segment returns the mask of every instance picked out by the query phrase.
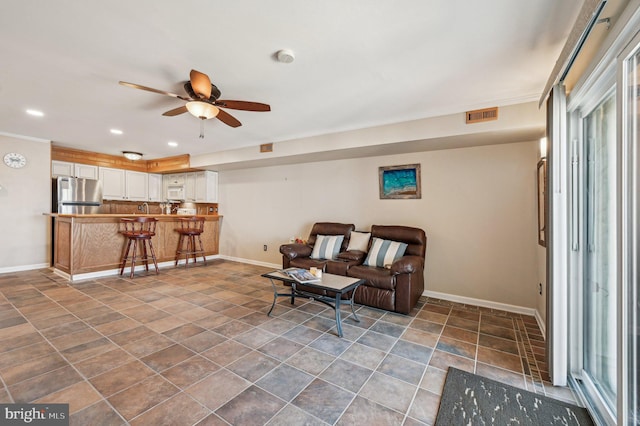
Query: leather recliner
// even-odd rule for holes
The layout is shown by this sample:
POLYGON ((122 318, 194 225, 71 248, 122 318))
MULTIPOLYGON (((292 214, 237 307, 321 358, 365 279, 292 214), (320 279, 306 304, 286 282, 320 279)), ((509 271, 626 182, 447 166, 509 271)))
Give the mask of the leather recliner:
POLYGON ((345 252, 349 244, 350 234, 356 227, 352 224, 346 224, 327 222, 319 222, 314 224, 306 244, 295 243, 282 245, 279 250, 283 256, 283 268, 294 267, 308 269, 311 267, 315 267, 328 273, 346 276, 346 271, 351 264, 359 264, 358 260, 349 262, 336 259, 314 259, 310 257, 318 235, 342 235, 344 238, 339 251, 345 252))
POLYGON ((406 243, 407 247, 404 256, 397 260, 387 268, 358 265, 349 266, 346 274, 351 277, 366 279, 365 283, 359 286, 355 295, 355 302, 365 305, 405 314, 409 314, 424 291, 424 268, 427 239, 425 232, 421 229, 403 226, 388 226, 372 225, 370 245, 373 237, 406 243))

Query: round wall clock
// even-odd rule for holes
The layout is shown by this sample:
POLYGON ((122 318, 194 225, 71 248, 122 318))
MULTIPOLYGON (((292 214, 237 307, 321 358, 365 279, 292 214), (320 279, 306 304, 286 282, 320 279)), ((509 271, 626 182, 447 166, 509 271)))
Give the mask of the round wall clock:
POLYGON ((5 165, 6 165, 13 168, 21 168, 25 166, 26 164, 26 159, 24 155, 17 153, 9 153, 4 156, 4 161, 5 165))

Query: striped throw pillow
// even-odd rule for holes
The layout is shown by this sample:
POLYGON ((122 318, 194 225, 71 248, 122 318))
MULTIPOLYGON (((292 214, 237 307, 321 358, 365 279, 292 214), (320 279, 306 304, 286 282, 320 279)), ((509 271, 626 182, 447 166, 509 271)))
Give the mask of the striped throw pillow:
POLYGON ((333 259, 336 257, 340 250, 344 237, 343 235, 333 235, 329 236, 321 235, 317 235, 315 244, 312 253, 310 257, 314 259, 333 259))
POLYGON ((378 267, 384 267, 391 264, 396 260, 402 257, 404 254, 408 245, 404 243, 381 239, 374 237, 372 242, 371 247, 365 260, 364 265, 378 267))

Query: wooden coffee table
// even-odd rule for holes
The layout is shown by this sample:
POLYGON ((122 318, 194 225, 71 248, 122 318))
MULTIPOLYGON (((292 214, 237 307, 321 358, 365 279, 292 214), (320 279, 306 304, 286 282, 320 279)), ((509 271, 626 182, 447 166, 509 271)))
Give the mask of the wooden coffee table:
POLYGON ((340 308, 341 304, 346 304, 350 305, 355 321, 360 322, 354 310, 354 296, 357 289, 364 281, 363 279, 354 278, 331 274, 324 273, 321 280, 317 282, 301 284, 305 286, 335 293, 335 297, 327 296, 313 293, 298 289, 297 287, 300 283, 283 272, 277 271, 273 271, 260 275, 269 279, 273 287, 274 293, 274 299, 271 308, 267 314, 269 317, 274 307, 278 297, 290 297, 293 305, 296 297, 303 297, 320 302, 334 309, 338 335, 339 337, 343 336, 341 324, 341 312, 340 308), (291 291, 288 293, 278 293, 276 285, 274 281, 280 281, 284 283, 290 284, 291 291), (342 299, 342 296, 351 291, 350 299, 342 299))

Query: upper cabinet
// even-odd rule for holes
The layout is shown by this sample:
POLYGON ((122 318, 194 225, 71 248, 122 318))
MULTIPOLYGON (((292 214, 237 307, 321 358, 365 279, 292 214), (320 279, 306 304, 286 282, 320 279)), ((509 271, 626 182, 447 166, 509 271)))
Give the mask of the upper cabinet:
POLYGON ((148 173, 148 189, 149 201, 158 202, 164 201, 163 182, 163 178, 161 174, 148 173))
POLYGON ((196 202, 196 178, 195 173, 186 173, 185 176, 185 198, 184 198, 186 202, 196 202))
POLYGON ((74 166, 74 173, 75 177, 81 178, 94 179, 98 179, 98 166, 89 165, 76 163, 74 166))
POLYGON ((127 170, 126 169, 125 173, 126 199, 132 201, 149 201, 148 186, 148 174, 143 172, 139 172, 127 170))
POLYGON ((185 173, 174 173, 172 174, 167 174, 163 175, 164 180, 167 184, 168 185, 184 185, 185 183, 185 173))
POLYGON ((99 179, 98 166, 84 164, 59 161, 51 161, 51 171, 52 177, 63 176, 68 176, 91 179, 99 179))
POLYGON ((51 171, 52 177, 63 176, 74 176, 74 163, 58 161, 51 161, 51 171))
POLYGON ((193 173, 195 176, 195 201, 197 202, 218 203, 218 173, 213 171, 202 171, 193 173))
POLYGON ((102 183, 103 195, 103 199, 112 200, 126 200, 125 170, 100 167, 99 170, 99 178, 102 183))
POLYGON ((148 186, 148 174, 146 173, 120 169, 116 169, 100 167, 99 174, 103 189, 103 199, 114 200, 145 201, 149 201, 148 186))

